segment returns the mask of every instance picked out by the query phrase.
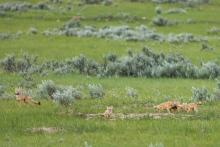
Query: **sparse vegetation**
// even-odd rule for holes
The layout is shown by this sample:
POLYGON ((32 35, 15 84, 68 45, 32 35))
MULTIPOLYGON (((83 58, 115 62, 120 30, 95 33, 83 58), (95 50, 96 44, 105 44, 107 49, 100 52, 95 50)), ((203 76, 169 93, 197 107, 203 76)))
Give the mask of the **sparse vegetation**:
POLYGON ((88 84, 88 88, 90 97, 93 98, 103 98, 105 94, 104 90, 101 84, 88 84))
POLYGON ((166 147, 219 146, 220 121, 219 117, 220 107, 220 83, 215 81, 220 75, 220 49, 219 33, 220 23, 219 17, 220 11, 220 2, 216 0, 40 0, 14 0, 10 1, 0 0, 0 142, 0 146, 19 146, 23 147, 36 146, 102 146, 106 147, 113 146, 131 147, 136 146, 166 147), (161 112, 156 112, 154 105, 171 103, 169 107, 164 107, 161 112), (20 100, 15 96, 20 94, 14 89, 20 87, 25 91, 20 100), (30 99, 39 101, 41 105, 35 105, 26 99, 30 99), (159 17, 155 25, 152 21, 159 17), (173 110, 168 114, 166 108, 173 110))
POLYGON ((198 88, 192 87, 192 100, 197 101, 209 101, 211 96, 211 95, 206 88, 198 88))
POLYGON ((44 80, 46 81, 41 81, 43 82, 36 87, 38 87, 37 91, 38 89, 38 93, 40 98, 44 98, 48 99, 49 98, 53 99, 53 95, 57 90, 58 88, 52 80, 44 80))
POLYGON ((1 98, 4 93, 4 88, 0 83, 0 96, 1 98))
POLYGON ((138 97, 138 93, 137 90, 131 87, 126 87, 126 89, 125 89, 128 97, 137 98, 138 97))
POLYGON ((80 91, 77 90, 77 89, 70 86, 68 87, 61 87, 56 90, 52 95, 53 98, 55 102, 59 103, 60 105, 67 106, 71 105, 74 101, 74 100, 78 98, 78 99, 81 98, 81 94, 80 91))

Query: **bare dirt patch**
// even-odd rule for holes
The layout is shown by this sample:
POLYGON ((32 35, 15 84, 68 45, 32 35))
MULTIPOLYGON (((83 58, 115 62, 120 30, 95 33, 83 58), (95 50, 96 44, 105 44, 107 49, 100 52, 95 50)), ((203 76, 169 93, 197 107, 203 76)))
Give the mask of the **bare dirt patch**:
POLYGON ((62 131, 63 129, 58 128, 54 127, 39 127, 35 128, 28 128, 27 131, 33 133, 41 133, 52 134, 62 131))
POLYGON ((172 118, 178 118, 182 119, 191 118, 195 116, 195 115, 186 114, 182 114, 166 113, 131 113, 127 114, 119 113, 114 113, 108 118, 104 117, 102 113, 92 114, 84 114, 80 113, 77 115, 83 117, 88 120, 90 119, 101 118, 103 118, 113 120, 119 120, 132 119, 136 120, 145 119, 155 119, 172 118))

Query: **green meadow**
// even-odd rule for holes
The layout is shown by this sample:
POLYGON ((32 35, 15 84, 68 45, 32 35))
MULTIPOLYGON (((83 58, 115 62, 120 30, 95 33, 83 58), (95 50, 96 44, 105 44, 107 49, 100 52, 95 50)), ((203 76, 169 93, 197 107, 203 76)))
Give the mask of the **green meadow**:
MULTIPOLYGON (((0 98, 0 146, 5 147, 40 147, 85 147, 89 146, 96 147, 188 147, 216 147, 220 146, 220 101, 207 102, 203 105, 199 105, 198 112, 184 113, 186 112, 177 112, 173 116, 156 119, 152 118, 134 119, 117 119, 113 120, 99 117, 97 118, 87 119, 77 114, 94 114, 104 112, 107 106, 113 106, 113 113, 133 114, 146 113, 155 113, 153 106, 169 100, 176 100, 182 102, 192 102, 192 87, 200 88, 205 87, 212 93, 216 87, 216 79, 168 78, 132 77, 123 77, 119 76, 107 77, 100 77, 75 73, 70 73, 62 75, 51 73, 45 76, 40 76, 38 73, 33 75, 34 88, 44 80, 51 80, 60 85, 82 86, 83 98, 75 100, 71 105, 67 107, 61 106, 51 100, 45 100, 38 97, 33 97, 41 101, 41 106, 35 106, 16 102, 14 94, 14 90, 22 80, 22 76, 17 72, 9 73, 0 68, 0 84, 5 86, 5 96, 0 98), (105 93, 104 97, 100 99, 94 99, 89 97, 89 93, 86 87, 90 83, 103 85, 105 93), (56 133, 38 132, 31 132, 30 129, 39 127, 51 127, 59 129, 56 133), (138 96, 134 98, 126 96, 126 87, 131 87, 137 90, 138 96), (193 117, 183 118, 182 115, 192 115, 193 117)), ((54 9, 48 10, 31 9, 26 11, 5 11, 2 15, 0 11, 0 33, 9 33, 14 34, 20 31, 22 33, 19 37, 8 39, 0 39, 0 60, 9 54, 13 54, 18 57, 25 53, 38 56, 39 62, 44 62, 50 60, 55 60, 59 61, 83 54, 87 57, 95 60, 98 62, 102 62, 105 55, 109 53, 113 53, 119 56, 126 55, 129 49, 135 52, 141 51, 143 47, 150 47, 155 53, 174 54, 180 54, 191 61, 194 65, 199 65, 203 62, 212 61, 220 62, 220 32, 214 35, 207 33, 212 27, 220 28, 220 0, 212 0, 207 4, 203 4, 192 7, 187 7, 182 4, 176 3, 155 4, 149 0, 144 0, 144 2, 132 2, 129 0, 113 0, 113 4, 108 6, 101 4, 91 4, 79 5, 80 1, 78 0, 71 1, 63 0, 62 3, 47 3, 54 9), (57 35, 46 36, 41 33, 47 29, 59 28, 75 16, 81 16, 80 24, 84 26, 93 26, 98 28, 106 26, 121 26, 126 25, 132 28, 143 25, 165 35, 171 33, 176 34, 186 32, 198 36, 206 37, 207 41, 201 42, 173 43, 154 41, 156 40, 134 41, 117 40, 92 37, 61 36, 57 35), (171 20, 179 21, 180 23, 176 25, 159 27, 152 24, 152 19, 156 16, 155 7, 160 6, 163 12, 173 8, 184 8, 187 13, 176 13, 172 14, 162 13, 161 16, 171 20), (122 19, 94 19, 98 16, 115 16, 121 13, 125 13, 138 19, 129 21, 122 19), (214 49, 210 51, 201 51, 202 45, 205 42, 214 49), (31 27, 37 28, 37 34, 32 34, 28 33, 31 27), (190 19, 195 23, 186 23, 190 19), (65 8, 71 6, 70 11, 65 8)), ((39 3, 39 0, 0 0, 0 4, 14 2, 27 2, 33 4, 39 3)))

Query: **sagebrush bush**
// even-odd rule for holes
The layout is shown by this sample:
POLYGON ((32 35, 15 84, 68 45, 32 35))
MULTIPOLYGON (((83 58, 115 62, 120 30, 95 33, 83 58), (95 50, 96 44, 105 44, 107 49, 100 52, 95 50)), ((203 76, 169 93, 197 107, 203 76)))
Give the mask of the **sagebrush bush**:
POLYGON ((4 93, 5 90, 4 86, 0 84, 0 98, 4 93))
POLYGON ((206 88, 198 88, 192 87, 192 100, 197 101, 209 101, 211 97, 211 95, 206 88))
POLYGON ((160 16, 156 16, 158 17, 154 17, 152 21, 153 24, 157 26, 164 26, 168 25, 168 20, 160 16))
POLYGON ((34 81, 34 80, 31 74, 29 73, 22 73, 21 76, 22 76, 22 80, 19 82, 19 86, 25 88, 31 88, 35 86, 36 84, 34 81))
POLYGON ((31 27, 30 29, 29 27, 28 34, 32 34, 36 35, 38 32, 37 28, 33 27, 31 27))
POLYGON ((80 27, 81 25, 79 20, 72 19, 68 21, 63 25, 62 30, 64 30, 64 31, 69 29, 76 28, 80 27))
POLYGON ((9 33, 4 33, 0 32, 0 40, 6 40, 11 39, 16 37, 11 34, 9 33))
POLYGON ((205 4, 209 2, 209 0, 151 0, 152 2, 159 3, 181 3, 185 5, 186 6, 188 6, 193 7, 201 4, 205 4))
POLYGON ((214 26, 215 27, 210 28, 207 33, 213 35, 218 35, 220 33, 220 29, 214 26))
POLYGON ((219 76, 220 74, 220 67, 217 63, 209 61, 210 62, 204 63, 203 63, 201 68, 199 69, 197 73, 198 73, 198 77, 203 78, 208 78, 213 79, 219 76))
POLYGON ((127 87, 125 88, 126 92, 126 95, 129 97, 133 98, 137 98, 138 97, 138 93, 137 90, 131 87, 127 87))
POLYGON ((60 87, 52 94, 52 98, 53 97, 55 102, 59 103, 60 105, 67 106, 72 104, 70 103, 73 103, 75 99, 77 99, 81 98, 81 92, 75 88, 71 87, 73 86, 69 86, 67 87, 60 87))
POLYGON ((101 84, 88 84, 88 88, 90 97, 93 98, 103 98, 105 94, 104 90, 101 84))
POLYGON ((114 15, 112 14, 105 15, 107 14, 100 14, 92 18, 93 19, 100 21, 105 21, 118 20, 122 20, 126 22, 131 22, 135 21, 139 19, 144 19, 142 18, 137 17, 139 16, 132 15, 128 13, 122 12, 120 12, 114 15))
POLYGON ((1 65, 2 69, 6 71, 7 72, 12 72, 16 71, 16 65, 15 56, 13 55, 8 55, 3 59, 2 59, 0 63, 1 63, 1 65))
POLYGON ((168 33, 167 40, 168 42, 173 43, 181 43, 194 42, 198 42, 203 40, 204 39, 196 37, 190 33, 181 33, 177 35, 175 35, 171 33, 169 35, 168 33))
POLYGON ((45 10, 49 10, 50 9, 48 5, 47 6, 46 2, 40 2, 36 4, 33 4, 25 2, 6 2, 8 3, 4 3, 0 4, 0 11, 25 11, 33 9, 45 10))
POLYGON ((158 6, 158 7, 155 8, 155 11, 157 15, 163 14, 162 13, 162 8, 158 6))
POLYGON ((34 66, 37 64, 37 56, 32 56, 28 54, 24 53, 20 58, 17 58, 13 55, 8 55, 2 60, 0 62, 2 69, 3 69, 7 72, 30 72, 28 71, 37 72, 38 70, 38 68, 35 68, 38 66, 34 66))
POLYGON ((177 14, 175 13, 181 14, 179 13, 185 14, 187 11, 185 9, 181 8, 171 8, 173 9, 169 9, 165 12, 168 14, 177 14))
POLYGON ((84 4, 99 4, 110 5, 114 2, 111 0, 81 0, 81 3, 84 4))
POLYGON ((217 86, 214 90, 214 92, 212 96, 213 99, 216 100, 220 100, 220 80, 217 80, 217 86))
POLYGON ((214 48, 209 46, 208 44, 204 43, 203 42, 201 49, 201 51, 213 51, 214 49, 214 48))
POLYGON ((49 98, 53 99, 53 95, 56 91, 58 88, 57 84, 56 86, 55 83, 51 80, 43 80, 41 84, 37 85, 37 92, 39 97, 42 98, 49 98))
POLYGON ((49 2, 57 4, 58 2, 58 4, 63 2, 63 0, 49 0, 49 2))

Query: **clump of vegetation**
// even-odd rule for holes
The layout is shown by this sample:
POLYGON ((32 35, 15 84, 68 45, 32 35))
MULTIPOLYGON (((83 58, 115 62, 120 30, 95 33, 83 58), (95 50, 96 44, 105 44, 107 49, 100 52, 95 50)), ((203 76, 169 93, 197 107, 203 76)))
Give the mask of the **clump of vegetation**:
POLYGON ((209 101, 211 97, 211 95, 206 88, 198 88, 192 87, 192 100, 197 101, 209 101))
POLYGON ((99 67, 98 63, 97 63, 94 61, 86 58, 85 56, 81 55, 78 57, 76 57, 71 60, 67 61, 71 64, 77 69, 78 69, 81 74, 82 74, 95 75, 98 73, 99 67))
POLYGON ((215 49, 211 47, 207 44, 203 43, 202 46, 201 51, 213 51, 215 49))
POLYGON ((206 78, 213 79, 219 76, 220 74, 220 67, 217 63, 209 61, 210 62, 204 63, 202 63, 202 67, 197 71, 198 77, 202 78, 206 78))
POLYGON ((57 91, 58 87, 59 86, 56 86, 54 82, 51 80, 44 80, 46 81, 42 81, 42 83, 37 86, 37 91, 40 98, 49 98, 54 99, 53 94, 57 91))
POLYGON ((211 35, 218 35, 220 33, 220 29, 214 26, 215 27, 211 27, 213 28, 209 29, 207 33, 211 35))
POLYGON ((217 80, 217 88, 214 89, 214 92, 212 96, 214 100, 220 100, 220 80, 217 80))
POLYGON ((81 0, 81 3, 84 4, 99 4, 110 5, 114 2, 111 0, 81 0))
POLYGON ((5 58, 0 61, 2 69, 6 71, 7 72, 12 72, 16 71, 16 65, 15 56, 13 55, 7 55, 5 58))
POLYGON ((28 54, 24 53, 20 58, 16 59, 17 58, 13 55, 7 55, 4 59, 3 58, 0 62, 1 67, 7 72, 15 72, 24 73, 32 71, 33 72, 37 72, 38 70, 36 66, 34 65, 37 64, 37 56, 32 56, 28 54))
POLYGON ((168 14, 185 14, 187 11, 185 9, 181 8, 171 8, 173 9, 169 9, 165 12, 168 14))
POLYGON ((10 39, 15 38, 12 34, 6 33, 4 33, 0 32, 0 40, 6 40, 10 39))
POLYGON ((61 105, 66 106, 72 105, 70 104, 73 103, 75 99, 77 99, 81 98, 81 92, 71 86, 67 87, 61 87, 56 90, 52 95, 53 99, 54 99, 54 101, 61 105))
POLYGON ((4 86, 0 84, 0 98, 4 93, 5 90, 4 86))
POLYGON ((127 96, 133 98, 137 98, 138 97, 138 93, 137 90, 131 87, 126 87, 126 90, 125 88, 127 96))
POLYGON ((157 15, 163 14, 162 13, 162 8, 158 6, 158 7, 155 8, 155 11, 157 15))
POLYGON ((101 84, 88 84, 88 88, 90 97, 93 98, 103 98, 105 94, 104 90, 101 84))
POLYGON ((154 17, 152 21, 153 24, 157 26, 164 26, 168 25, 168 20, 160 16, 156 16, 158 17, 154 17))
POLYGON ((47 0, 52 3, 59 4, 63 2, 63 0, 47 0))
POLYGON ((69 29, 76 28, 80 27, 81 25, 79 20, 72 19, 68 21, 63 25, 62 30, 64 30, 64 31, 69 29))
POLYGON ((35 86, 35 83, 33 78, 30 73, 22 73, 21 76, 22 76, 22 80, 19 82, 19 86, 22 87, 27 88, 31 88, 35 86))
POLYGON ((165 18, 161 16, 157 16, 153 18, 152 23, 157 26, 166 26, 175 25, 179 23, 176 21, 172 21, 165 18))
POLYGON ((31 27, 30 29, 29 27, 28 34, 32 34, 36 35, 38 32, 38 31, 35 27, 31 27))
POLYGON ((159 3, 179 3, 183 4, 187 6, 193 7, 197 5, 204 4, 208 3, 210 1, 208 0, 151 0, 152 2, 159 3))
POLYGON ((130 15, 129 13, 122 12, 115 14, 116 15, 110 14, 109 15, 103 14, 105 15, 101 14, 92 18, 93 19, 100 21, 104 21, 102 20, 106 21, 117 20, 122 20, 127 22, 131 22, 136 21, 142 18, 138 18, 138 16, 130 15))
POLYGON ((49 8, 49 7, 46 3, 40 2, 36 4, 32 4, 25 2, 6 2, 8 3, 4 3, 0 4, 0 11, 26 11, 32 9, 48 10, 49 8))
POLYGON ((190 33, 181 33, 177 35, 171 34, 170 33, 167 37, 167 41, 171 43, 179 43, 183 42, 181 43, 193 42, 197 42, 201 41, 201 39, 196 37, 190 33))

